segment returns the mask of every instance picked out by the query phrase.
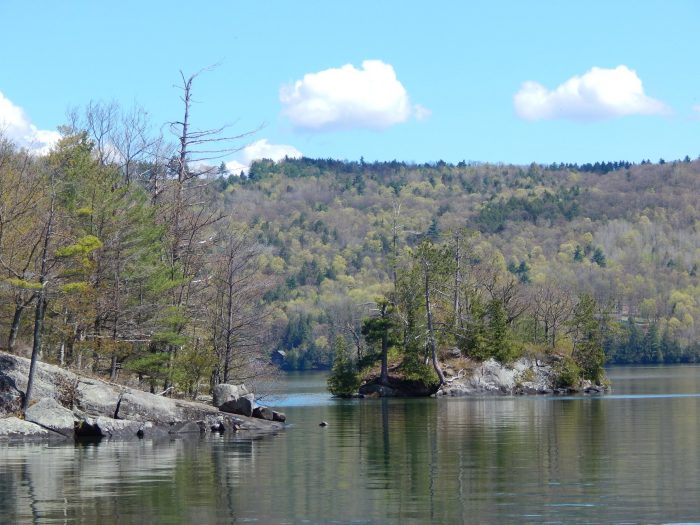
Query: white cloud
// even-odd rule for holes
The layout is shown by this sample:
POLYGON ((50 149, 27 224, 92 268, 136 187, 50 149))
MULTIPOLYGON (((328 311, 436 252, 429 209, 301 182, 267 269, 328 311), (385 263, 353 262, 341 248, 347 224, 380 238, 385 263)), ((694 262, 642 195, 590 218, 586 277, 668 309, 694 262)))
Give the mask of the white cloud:
POLYGON ((21 107, 17 106, 0 91, 0 132, 20 147, 26 148, 33 153, 40 154, 46 154, 59 139, 60 135, 58 132, 38 129, 29 119, 24 112, 21 107))
POLYGON ((263 159, 270 159, 276 161, 284 159, 285 157, 294 158, 299 158, 303 155, 298 149, 290 145, 278 144, 270 144, 267 139, 261 139, 243 148, 242 153, 242 161, 249 164, 254 160, 263 159))
POLYGON ((226 167, 228 171, 238 176, 243 171, 247 171, 250 165, 254 160, 265 159, 276 161, 282 160, 286 157, 291 158, 298 158, 302 157, 302 153, 296 148, 290 145, 278 144, 270 144, 267 139, 262 139, 248 145, 242 149, 239 159, 232 160, 226 163, 226 167))
POLYGON ((350 64, 304 75, 303 79, 284 86, 280 89, 280 100, 284 107, 283 112, 297 128, 316 131, 360 128, 383 129, 406 121, 413 116, 419 119, 426 118, 430 112, 421 106, 412 106, 405 88, 397 78, 392 66, 379 60, 364 60, 360 70, 350 64))
POLYGON ((249 166, 242 163, 236 160, 232 160, 225 163, 226 168, 228 172, 237 176, 240 176, 241 173, 248 170, 249 166))
POLYGON ((515 112, 522 118, 529 120, 562 119, 581 120, 598 120, 629 115, 661 115, 669 113, 669 108, 662 102, 648 96, 644 92, 642 82, 635 72, 623 64, 613 69, 609 69, 594 67, 581 76, 574 76, 553 90, 549 90, 538 82, 526 81, 514 97, 515 112))

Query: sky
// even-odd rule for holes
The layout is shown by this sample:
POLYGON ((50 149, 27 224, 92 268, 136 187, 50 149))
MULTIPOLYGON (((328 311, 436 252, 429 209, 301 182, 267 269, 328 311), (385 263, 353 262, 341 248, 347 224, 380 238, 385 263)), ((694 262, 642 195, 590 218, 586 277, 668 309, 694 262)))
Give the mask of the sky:
POLYGON ((165 123, 181 118, 180 71, 186 76, 217 63, 194 80, 191 120, 199 130, 229 125, 235 134, 262 128, 239 143, 241 150, 225 159, 232 170, 249 164, 254 158, 313 157, 371 161, 444 162, 472 161, 520 164, 562 162, 695 158, 700 155, 700 31, 700 2, 676 0, 499 1, 319 0, 193 2, 150 0, 35 2, 0 0, 0 126, 13 141, 39 152, 47 151, 57 138, 57 127, 67 122, 67 110, 96 101, 115 101, 125 108, 138 104, 148 111, 154 130, 168 132, 165 123))

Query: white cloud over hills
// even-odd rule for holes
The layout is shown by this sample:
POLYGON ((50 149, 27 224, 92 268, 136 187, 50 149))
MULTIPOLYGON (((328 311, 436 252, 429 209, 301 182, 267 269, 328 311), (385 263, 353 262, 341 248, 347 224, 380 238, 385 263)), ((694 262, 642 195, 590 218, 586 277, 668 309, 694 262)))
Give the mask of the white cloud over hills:
POLYGON ((664 115, 670 112, 669 108, 662 102, 646 95, 641 80, 633 70, 623 64, 612 69, 594 67, 580 76, 574 76, 552 90, 534 81, 525 81, 514 97, 515 112, 523 119, 532 120, 564 119, 590 121, 630 115, 664 115))
POLYGON ((259 159, 268 159, 276 161, 282 160, 286 157, 291 158, 299 158, 303 155, 298 149, 290 145, 280 144, 270 144, 267 139, 262 139, 245 146, 242 150, 239 159, 226 162, 226 167, 229 172, 238 175, 243 171, 247 170, 252 162, 259 159))
POLYGON ((360 69, 350 64, 304 75, 302 79, 283 86, 280 90, 280 100, 284 107, 283 112, 296 128, 313 131, 356 129, 384 129, 397 124, 405 122, 411 118, 422 120, 430 116, 430 110, 419 105, 412 106, 406 89, 397 78, 394 67, 379 60, 364 60, 360 69))
POLYGON ((25 148, 33 153, 40 154, 46 154, 61 136, 58 132, 38 129, 29 119, 22 108, 16 105, 0 91, 0 133, 20 147, 25 148))

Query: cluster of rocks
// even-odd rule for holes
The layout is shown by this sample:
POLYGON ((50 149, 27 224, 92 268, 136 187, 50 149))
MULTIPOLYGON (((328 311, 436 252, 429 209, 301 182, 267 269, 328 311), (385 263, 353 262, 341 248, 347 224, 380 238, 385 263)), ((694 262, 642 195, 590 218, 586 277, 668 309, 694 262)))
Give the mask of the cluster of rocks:
POLYGON ((459 396, 493 394, 510 395, 527 395, 542 394, 546 395, 580 393, 590 394, 603 393, 607 391, 607 387, 593 384, 589 381, 582 381, 577 387, 557 388, 557 373, 554 362, 550 361, 544 362, 535 358, 523 357, 507 365, 502 364, 492 358, 485 361, 475 368, 469 371, 458 371, 450 369, 445 370, 448 381, 440 389, 436 395, 441 396, 459 396))
POLYGON ((220 411, 269 421, 286 422, 286 415, 264 406, 258 406, 255 400, 254 394, 248 391, 244 385, 218 384, 213 391, 213 405, 217 407, 220 411))
POLYGON ((39 363, 34 377, 33 400, 23 417, 19 419, 29 368, 29 360, 0 351, 0 439, 70 439, 78 437, 109 438, 156 438, 176 435, 239 431, 266 432, 275 431, 284 427, 285 415, 256 405, 253 395, 244 386, 218 385, 215 406, 189 401, 168 398, 95 379, 77 375, 53 365, 39 363))

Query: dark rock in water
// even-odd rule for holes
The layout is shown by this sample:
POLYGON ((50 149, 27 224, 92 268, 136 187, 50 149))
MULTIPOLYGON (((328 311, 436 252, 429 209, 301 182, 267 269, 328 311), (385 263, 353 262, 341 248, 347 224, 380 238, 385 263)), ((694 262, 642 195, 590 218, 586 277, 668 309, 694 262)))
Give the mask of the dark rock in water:
POLYGON ((266 407, 258 406, 253 411, 253 417, 270 421, 274 420, 274 413, 270 408, 266 407))
POLYGON ((275 411, 273 411, 273 421, 284 422, 286 421, 286 415, 283 413, 275 411))
POLYGON ((323 421, 319 423, 319 426, 324 427, 328 426, 328 423, 325 421, 323 421))
POLYGON ((390 377, 388 384, 384 384, 380 383, 379 378, 373 380, 360 386, 359 393, 362 396, 377 397, 427 397, 436 393, 438 389, 436 385, 427 385, 421 381, 399 379, 390 377))
POLYGON ((74 437, 75 419, 72 411, 61 406, 55 399, 49 398, 42 398, 36 403, 27 408, 25 415, 25 420, 29 422, 34 423, 49 430, 63 435, 67 437, 74 437))
POLYGON ((219 410, 230 413, 242 415, 248 417, 252 417, 255 406, 254 395, 252 394, 246 394, 234 400, 228 401, 219 406, 219 410))

